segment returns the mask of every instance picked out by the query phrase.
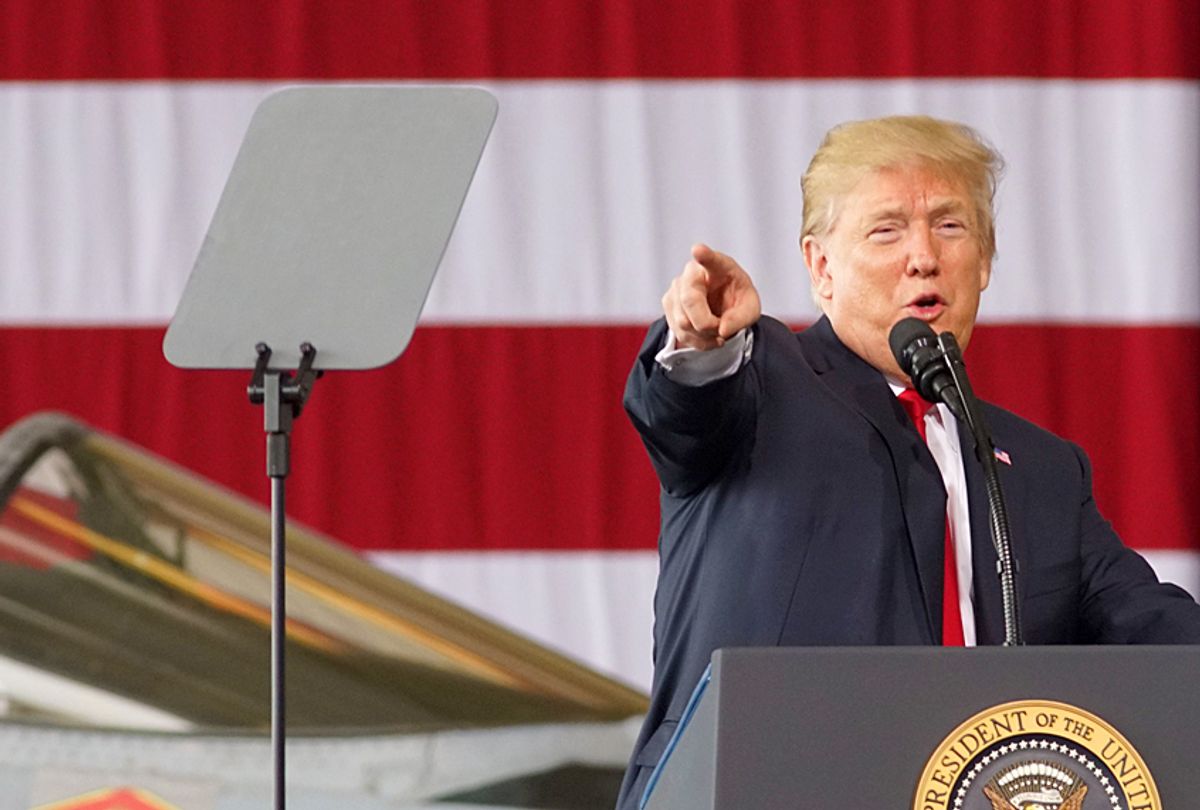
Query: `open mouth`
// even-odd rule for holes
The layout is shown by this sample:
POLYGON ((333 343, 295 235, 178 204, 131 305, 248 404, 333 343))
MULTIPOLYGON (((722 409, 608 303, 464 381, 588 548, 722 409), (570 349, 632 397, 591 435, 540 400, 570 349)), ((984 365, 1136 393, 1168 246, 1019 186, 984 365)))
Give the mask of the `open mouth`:
POLYGON ((910 313, 924 320, 931 320, 937 317, 945 308, 945 301, 935 293, 930 293, 913 299, 906 307, 910 313))

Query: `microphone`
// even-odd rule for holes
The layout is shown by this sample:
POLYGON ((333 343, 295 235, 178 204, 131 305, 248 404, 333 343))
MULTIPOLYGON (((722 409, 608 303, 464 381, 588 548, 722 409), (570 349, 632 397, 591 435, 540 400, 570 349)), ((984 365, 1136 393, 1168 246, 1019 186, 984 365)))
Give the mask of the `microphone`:
POLYGON ((914 317, 908 317, 896 323, 889 334, 889 346, 900 367, 910 378, 916 391, 929 402, 944 402, 959 420, 968 421, 967 413, 947 360, 946 353, 938 338, 928 324, 914 317))
POLYGON ((1024 644, 1017 595, 1017 571, 1012 552, 1010 527, 994 453, 995 447, 981 408, 968 381, 960 347, 950 331, 936 335, 928 324, 911 316, 900 321, 889 332, 889 346, 901 369, 908 374, 917 392, 929 402, 944 402, 959 420, 966 425, 973 436, 977 458, 982 466, 987 497, 990 534, 997 554, 997 572, 1000 580, 1006 647, 1024 644))

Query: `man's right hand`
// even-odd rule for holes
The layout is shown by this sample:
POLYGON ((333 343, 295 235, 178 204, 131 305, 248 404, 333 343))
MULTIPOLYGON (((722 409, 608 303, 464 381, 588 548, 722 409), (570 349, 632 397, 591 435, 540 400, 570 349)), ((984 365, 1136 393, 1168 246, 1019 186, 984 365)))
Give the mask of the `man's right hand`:
POLYGON ((756 323, 761 315, 761 305, 758 293, 746 271, 730 257, 699 243, 691 248, 692 259, 684 267, 682 273, 673 280, 662 301, 665 316, 678 347, 706 350, 721 346, 729 338, 756 323))

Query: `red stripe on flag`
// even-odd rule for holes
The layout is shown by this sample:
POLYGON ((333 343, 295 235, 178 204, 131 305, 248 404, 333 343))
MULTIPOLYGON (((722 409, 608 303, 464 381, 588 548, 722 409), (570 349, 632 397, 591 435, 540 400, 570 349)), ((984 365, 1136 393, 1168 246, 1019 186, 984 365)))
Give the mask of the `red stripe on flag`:
MULTIPOLYGON (((619 405, 624 382, 643 335, 643 327, 439 327, 419 328, 405 357, 386 369, 364 373, 331 373, 317 383, 312 400, 295 428, 289 502, 293 516, 362 549, 653 549, 657 532, 657 486, 643 450, 619 405)), ((1191 548, 1200 516, 1193 467, 1200 454, 1200 327, 982 326, 977 331, 968 358, 975 386, 984 395, 1083 445, 1094 461, 1097 501, 1128 542, 1138 548, 1191 548)), ((262 414, 244 398, 248 372, 179 372, 161 359, 161 328, 9 329, 0 329, 0 426, 41 408, 67 411, 266 503, 262 414)))
POLYGON ((1105 78, 1200 78, 1200 51, 1194 44, 1200 25, 1200 5, 1193 0, 1119 0, 1104 3, 929 0, 761 1, 749 5, 732 0, 611 0, 601 3, 489 0, 356 0, 349 2, 206 0, 200 3, 165 0, 8 0, 0 25, 0 79, 433 79, 811 77, 945 77, 990 76, 1105 78))
POLYGON ((1196 469, 1200 456, 1200 326, 1120 327, 1060 325, 981 326, 976 330, 967 359, 980 394, 1083 446, 1093 462, 1096 502, 1129 544, 1141 548, 1196 548, 1200 509, 1196 469))

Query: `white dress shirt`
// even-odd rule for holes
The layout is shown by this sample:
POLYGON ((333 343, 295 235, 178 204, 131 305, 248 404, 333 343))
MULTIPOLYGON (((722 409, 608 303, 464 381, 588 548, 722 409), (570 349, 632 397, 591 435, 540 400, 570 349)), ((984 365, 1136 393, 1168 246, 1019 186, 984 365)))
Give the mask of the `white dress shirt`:
MULTIPOLYGON (((928 447, 940 471, 947 496, 947 519, 955 549, 957 579, 959 586, 959 603, 965 646, 976 646, 976 636, 974 616, 971 535, 968 497, 964 464, 954 416, 944 404, 938 404, 927 412, 925 418, 928 447)), ((731 338, 721 347, 704 351, 687 348, 678 348, 674 335, 669 332, 666 342, 655 358, 671 380, 683 385, 697 387, 732 375, 750 358, 753 347, 753 333, 744 330, 731 338)), ((889 379, 888 384, 897 396, 905 388, 889 379)))

